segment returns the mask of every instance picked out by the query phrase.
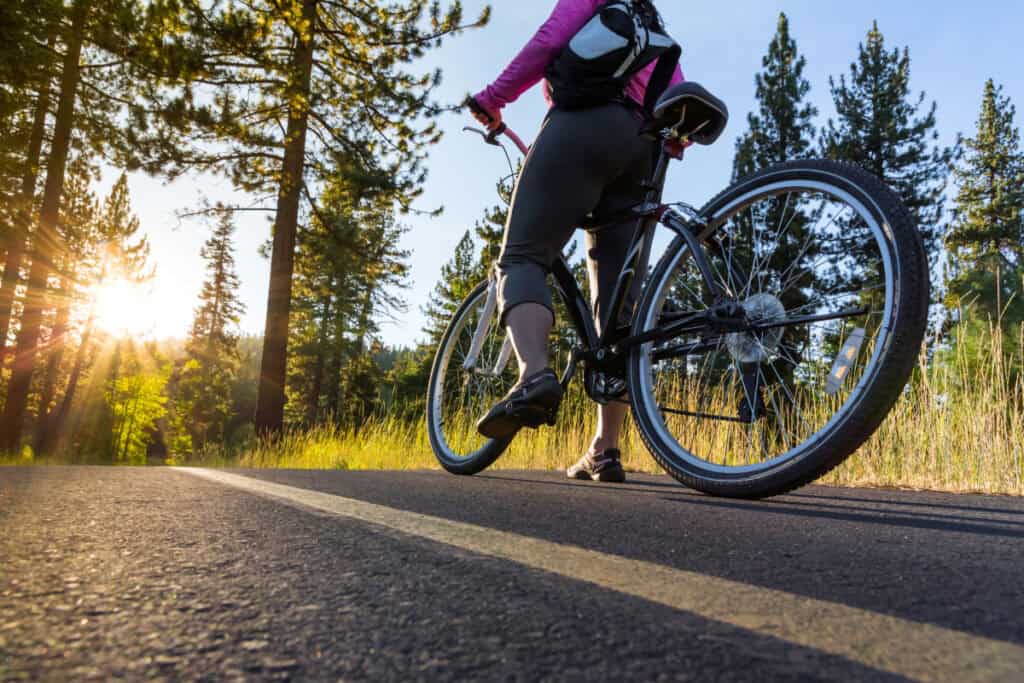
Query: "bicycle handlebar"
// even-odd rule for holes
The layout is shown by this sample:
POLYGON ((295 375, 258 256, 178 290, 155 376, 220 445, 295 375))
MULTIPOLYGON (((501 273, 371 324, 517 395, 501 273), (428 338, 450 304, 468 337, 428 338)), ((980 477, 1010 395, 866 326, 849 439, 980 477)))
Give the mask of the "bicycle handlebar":
POLYGON ((527 155, 529 152, 529 148, 515 132, 505 126, 502 132, 507 138, 513 142, 523 155, 527 155))
MULTIPOLYGON (((497 138, 502 135, 506 136, 519 150, 522 154, 526 155, 529 149, 518 135, 508 127, 505 123, 503 123, 485 133, 470 127, 462 128, 482 135, 488 144, 499 145, 497 138)), ((485 117, 489 123, 494 123, 494 117, 471 96, 468 96, 463 104, 470 109, 473 113, 485 117)))

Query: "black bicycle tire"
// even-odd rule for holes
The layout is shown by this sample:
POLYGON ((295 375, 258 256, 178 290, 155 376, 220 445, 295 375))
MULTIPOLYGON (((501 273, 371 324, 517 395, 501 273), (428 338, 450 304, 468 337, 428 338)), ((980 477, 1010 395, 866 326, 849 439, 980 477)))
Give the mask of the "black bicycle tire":
POLYGON ((507 449, 514 437, 504 440, 489 440, 479 449, 467 457, 458 461, 451 460, 442 456, 443 449, 435 432, 434 422, 431 417, 434 406, 435 384, 444 350, 454 333, 456 324, 471 304, 490 284, 486 280, 473 288, 457 309, 448 325, 435 353, 427 388, 426 415, 428 438, 433 452, 441 467, 453 475, 472 476, 485 470, 493 464, 507 449))
MULTIPOLYGON (((760 187, 784 180, 825 181, 856 196, 888 226, 895 273, 895 302, 887 342, 867 384, 844 418, 831 428, 817 446, 798 458, 784 462, 771 469, 751 475, 721 475, 678 461, 664 454, 651 417, 637 391, 632 396, 633 413, 642 439, 656 461, 669 475, 689 487, 717 497, 756 499, 776 496, 804 486, 822 477, 854 454, 882 423, 903 390, 916 364, 927 325, 930 290, 927 256, 913 218, 898 196, 877 177, 853 164, 824 160, 809 160, 783 163, 770 167, 737 182, 709 201, 700 213, 708 217, 734 199, 760 187)), ((656 304, 657 284, 665 277, 677 251, 686 245, 681 238, 676 237, 654 270, 637 309, 633 331, 639 334, 648 309, 656 304)), ((629 377, 631 386, 640 387, 643 347, 638 347, 630 354, 629 377)))

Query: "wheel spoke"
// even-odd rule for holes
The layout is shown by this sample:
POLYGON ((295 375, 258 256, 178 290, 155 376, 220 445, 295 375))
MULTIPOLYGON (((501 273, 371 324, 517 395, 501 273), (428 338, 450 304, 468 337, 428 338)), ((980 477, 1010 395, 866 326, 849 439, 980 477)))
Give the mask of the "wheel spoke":
MULTIPOLYGON (((777 392, 773 391, 769 395, 770 403, 772 403, 773 411, 779 428, 786 440, 786 444, 795 442, 789 437, 788 432, 785 427, 785 423, 783 417, 783 413, 778 404, 776 397, 777 392)), ((763 374, 760 366, 758 369, 758 375, 763 378, 763 374)), ((790 448, 787 446, 786 451, 790 448)))
MULTIPOLYGON (((819 177, 778 181, 735 197, 712 212, 715 231, 705 246, 712 280, 722 288, 726 302, 742 307, 746 322, 711 321, 705 330, 681 330, 676 340, 643 345, 647 387, 638 399, 638 410, 647 405, 659 432, 654 442, 672 445, 672 459, 726 472, 762 471, 811 448, 822 439, 821 430, 842 411, 855 409, 854 394, 869 386, 859 380, 879 358, 881 338, 895 329, 878 323, 892 314, 892 297, 884 296, 894 278, 893 263, 882 250, 890 249, 887 229, 839 184, 834 191, 819 177), (825 379, 851 328, 869 329, 868 344, 847 377, 847 391, 837 396, 825 395, 825 379)), ((656 273, 650 282, 660 290, 647 297, 659 310, 641 313, 645 330, 669 324, 681 309, 709 308, 702 294, 702 276, 691 254, 679 251, 671 272, 656 273)))
MULTIPOLYGON (((812 239, 817 231, 813 230, 808 230, 804 241, 796 257, 779 278, 782 285, 780 285, 780 292, 785 293, 789 288, 784 284, 788 282, 787 276, 793 268, 797 266, 812 246, 812 239)), ((847 206, 843 208, 843 210, 835 213, 830 220, 825 229, 826 229, 835 222, 836 218, 851 207, 847 206)), ((799 280, 798 276, 795 280, 799 280)))
POLYGON ((884 285, 877 285, 846 293, 842 293, 835 291, 843 285, 838 285, 828 292, 820 295, 817 298, 799 306, 787 311, 788 315, 799 314, 806 312, 827 304, 829 299, 839 296, 851 297, 875 290, 884 289, 884 285))

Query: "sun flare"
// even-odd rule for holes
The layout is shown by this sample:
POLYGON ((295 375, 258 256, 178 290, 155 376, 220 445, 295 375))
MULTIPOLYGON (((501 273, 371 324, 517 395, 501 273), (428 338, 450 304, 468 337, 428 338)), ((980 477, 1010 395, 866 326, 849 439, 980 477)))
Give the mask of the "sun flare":
POLYGON ((96 288, 94 295, 96 323, 97 327, 109 333, 120 336, 145 336, 151 333, 155 326, 155 313, 152 302, 146 287, 137 282, 118 278, 107 281, 96 288))

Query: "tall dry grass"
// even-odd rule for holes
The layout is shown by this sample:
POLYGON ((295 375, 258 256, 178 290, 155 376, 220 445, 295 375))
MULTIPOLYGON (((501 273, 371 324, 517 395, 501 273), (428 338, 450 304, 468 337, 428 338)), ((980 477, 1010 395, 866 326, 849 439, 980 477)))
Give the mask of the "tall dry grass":
POLYGON ((1024 495, 1024 379, 1020 371, 1024 363, 1024 327, 1020 328, 1011 349, 1004 348, 1004 336, 989 324, 968 344, 959 344, 939 354, 937 360, 926 367, 923 357, 918 375, 875 435, 853 456, 824 481, 829 483, 864 486, 902 486, 964 492, 979 492, 1024 495))
MULTIPOLYGON (((1010 369, 1024 366, 1024 328, 1010 350, 1005 349, 1003 338, 992 326, 982 326, 970 343, 939 350, 929 364, 923 355, 916 375, 879 431, 854 455, 821 482, 847 486, 903 487, 953 491, 1024 495, 1024 378, 1010 369)), ((211 457, 206 464, 232 464, 255 467, 331 469, 416 469, 437 467, 422 423, 377 417, 355 431, 327 427, 292 432, 274 443, 257 444, 237 458, 211 457)), ((593 409, 577 390, 563 405, 558 428, 523 432, 494 467, 506 469, 561 469, 585 451, 596 422, 593 409)), ((625 466, 633 471, 659 472, 632 425, 627 429, 623 446, 625 466)))

